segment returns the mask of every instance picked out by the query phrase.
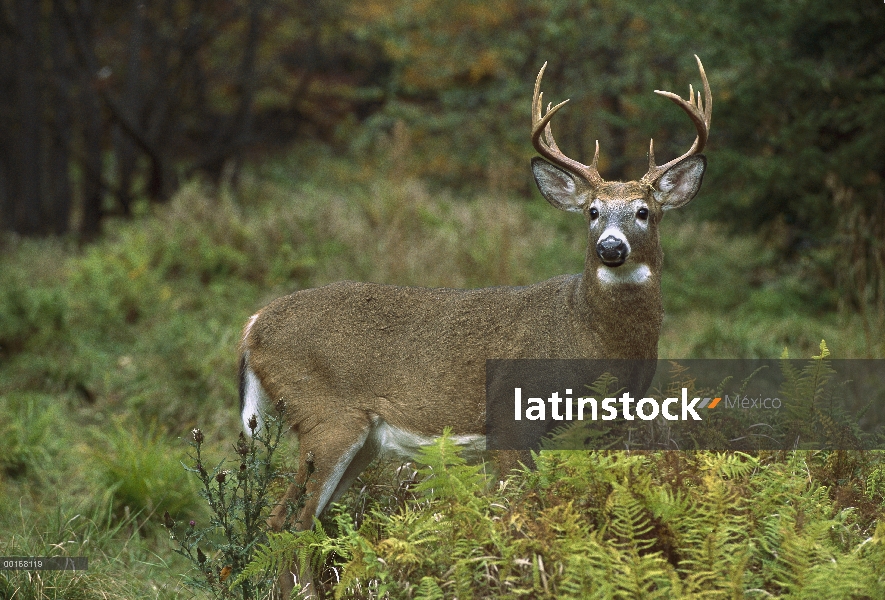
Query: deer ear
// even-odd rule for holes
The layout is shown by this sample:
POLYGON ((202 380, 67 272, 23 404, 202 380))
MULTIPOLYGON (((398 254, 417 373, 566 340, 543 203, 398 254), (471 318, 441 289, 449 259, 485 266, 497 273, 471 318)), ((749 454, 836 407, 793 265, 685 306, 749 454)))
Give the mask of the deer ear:
POLYGON ((532 170, 537 185, 544 198, 555 207, 561 210, 572 212, 582 212, 584 200, 578 194, 578 186, 573 175, 553 165, 541 158, 536 157, 532 159, 532 170))
POLYGON ((654 197, 664 210, 679 208, 691 201, 699 191, 706 168, 706 159, 704 155, 693 155, 679 162, 665 172, 658 180, 655 186, 654 197))

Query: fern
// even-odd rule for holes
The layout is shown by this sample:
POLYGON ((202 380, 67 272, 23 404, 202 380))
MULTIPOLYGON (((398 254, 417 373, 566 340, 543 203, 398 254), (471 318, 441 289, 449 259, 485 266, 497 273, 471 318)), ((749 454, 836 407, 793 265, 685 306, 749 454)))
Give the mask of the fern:
POLYGON ((427 499, 460 502, 467 501, 474 496, 476 490, 482 490, 487 484, 482 465, 468 465, 462 455, 462 449, 451 440, 451 429, 446 428, 442 436, 429 446, 422 447, 416 457, 416 462, 424 465, 418 470, 423 479, 413 490, 427 499))
POLYGON ((864 494, 871 500, 878 502, 880 506, 885 507, 885 465, 881 465, 871 470, 864 482, 864 494))
POLYGON ((233 582, 236 585, 254 576, 262 576, 269 572, 279 572, 288 565, 298 548, 297 539, 298 534, 287 531, 281 532, 267 532, 267 543, 258 545, 250 562, 233 582))
POLYGON ((885 527, 873 538, 859 538, 853 510, 836 511, 825 486, 809 485, 808 453, 790 453, 786 463, 742 454, 708 453, 545 452, 538 456, 538 470, 526 473, 523 485, 465 490, 445 480, 460 469, 451 458, 431 457, 437 482, 399 515, 373 514, 349 543, 361 542, 365 550, 351 551, 336 597, 379 597, 375 591, 383 589, 391 598, 438 597, 575 598, 741 598, 759 594, 784 597, 880 597, 883 586, 881 573, 885 527))
POLYGON ((617 486, 610 501, 612 519, 610 533, 614 536, 613 546, 618 553, 612 556, 614 565, 618 567, 613 573, 613 580, 621 595, 631 598, 670 598, 665 583, 666 564, 659 552, 650 552, 656 542, 650 536, 653 528, 644 505, 625 488, 617 486))
POLYGON ((445 597, 442 590, 433 578, 426 576, 421 578, 421 580, 415 594, 415 600, 443 600, 445 597))
POLYGON ((812 440, 820 440, 829 447, 838 441, 834 437, 840 435, 841 425, 846 421, 843 415, 836 411, 832 390, 827 390, 827 385, 836 373, 827 359, 831 355, 823 339, 820 345, 820 354, 813 357, 805 367, 797 370, 786 357, 780 362, 784 380, 780 394, 789 401, 785 403, 787 419, 787 440, 793 440, 801 447, 807 447, 812 440))

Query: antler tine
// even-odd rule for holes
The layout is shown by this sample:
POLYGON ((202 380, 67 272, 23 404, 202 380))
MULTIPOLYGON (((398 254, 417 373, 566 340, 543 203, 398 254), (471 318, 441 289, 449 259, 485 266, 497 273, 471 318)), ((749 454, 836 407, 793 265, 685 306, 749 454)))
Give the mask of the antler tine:
POLYGON ((537 75, 533 96, 532 109, 532 132, 531 137, 533 145, 538 152, 552 163, 584 178, 593 185, 600 185, 603 181, 597 169, 599 146, 597 140, 595 157, 592 164, 588 166, 566 156, 558 147, 555 141, 550 123, 552 118, 560 108, 566 104, 568 99, 551 108, 552 103, 548 103, 547 111, 542 115, 543 99, 543 94, 540 90, 540 83, 547 65, 546 61, 537 75))
MULTIPOLYGON (((557 145, 553 136, 551 123, 549 121, 544 129, 546 142, 552 151, 562 154, 557 145)), ((595 151, 593 160, 589 166, 590 170, 598 175, 597 164, 598 164, 599 148, 599 141, 596 139, 595 147, 595 151)), ((548 112, 550 111, 552 103, 548 103, 548 112)), ((601 177, 599 179, 601 182, 601 177)))
POLYGON ((687 153, 660 166, 655 165, 653 146, 653 140, 650 141, 649 152, 649 171, 640 179, 643 183, 652 184, 674 165, 688 157, 701 152, 704 148, 708 139, 712 114, 712 92, 704 68, 699 57, 695 54, 704 89, 704 96, 702 100, 700 90, 695 97, 692 85, 687 101, 671 92, 655 90, 655 93, 669 98, 687 113, 696 127, 697 137, 687 153))
MULTIPOLYGON (((559 148, 555 141, 552 131, 552 126, 549 119, 544 129, 544 139, 546 143, 552 151, 556 152, 560 152, 559 148)), ((552 103, 548 103, 547 108, 548 113, 551 111, 552 103)))

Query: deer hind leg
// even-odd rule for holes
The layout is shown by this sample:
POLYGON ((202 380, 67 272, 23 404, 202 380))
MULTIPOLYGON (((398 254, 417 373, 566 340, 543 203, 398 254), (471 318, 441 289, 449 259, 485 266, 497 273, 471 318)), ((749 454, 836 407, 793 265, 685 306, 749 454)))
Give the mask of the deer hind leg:
MULTIPOLYGON (((332 500, 338 497, 361 471, 360 465, 367 464, 372 458, 371 444, 366 444, 371 428, 370 420, 364 413, 350 414, 336 414, 334 423, 320 424, 308 431, 299 433, 299 470, 295 482, 290 485, 285 495, 275 507, 268 522, 271 529, 279 531, 292 521, 289 515, 289 507, 300 500, 304 490, 304 504, 294 524, 297 531, 309 529, 313 526, 313 518, 319 516, 332 500)), ((300 571, 294 561, 281 574, 279 582, 283 599, 289 599, 296 577, 301 590, 307 585, 309 594, 315 594, 314 575, 309 569, 300 571)))

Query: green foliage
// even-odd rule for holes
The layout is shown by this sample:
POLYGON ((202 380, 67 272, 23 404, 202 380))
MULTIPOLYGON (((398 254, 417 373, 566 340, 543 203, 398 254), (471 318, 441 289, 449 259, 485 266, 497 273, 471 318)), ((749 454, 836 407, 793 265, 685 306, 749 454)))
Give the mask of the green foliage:
POLYGON ((0 314, 4 315, 0 323, 0 349, 7 351, 20 349, 43 340, 34 340, 33 335, 64 329, 66 314, 64 299, 59 290, 36 285, 29 278, 26 272, 9 272, 0 276, 0 287, 3 291, 0 295, 0 314))
POLYGON ((285 569, 289 569, 293 562, 300 568, 321 566, 325 556, 315 551, 316 547, 333 540, 327 536, 320 522, 316 521, 314 529, 295 533, 291 531, 273 532, 268 532, 266 542, 257 545, 251 559, 233 582, 234 586, 250 580, 265 578, 270 574, 279 574, 285 569))
MULTIPOLYGON (((57 241, 44 240, 40 242, 13 238, 0 238, 0 366, 16 354, 37 351, 42 348, 60 348, 70 341, 68 337, 70 313, 65 286, 58 285, 65 275, 62 266, 66 258, 65 246, 57 241)), ((14 372, 9 376, 25 380, 22 387, 26 388, 41 377, 28 373, 18 373, 14 372)))
POLYGON ((792 453, 786 462, 767 456, 706 453, 545 452, 537 457, 537 471, 514 475, 494 490, 475 480, 476 468, 466 466, 449 439, 444 438, 423 453, 424 475, 416 500, 397 514, 373 512, 356 532, 349 517, 339 512, 334 518, 339 534, 335 543, 323 531, 310 542, 314 547, 333 548, 342 576, 335 590, 335 598, 378 597, 407 598, 448 596, 518 598, 638 598, 740 597, 755 590, 779 597, 876 597, 885 591, 880 534, 868 536, 877 523, 835 503, 822 488, 805 478, 807 453, 792 453), (465 490, 462 477, 475 485, 465 490))
POLYGON ((885 508, 885 466, 881 464, 870 470, 864 482, 864 493, 870 500, 877 501, 880 507, 885 508))
POLYGON ((335 586, 335 598, 368 597, 439 597, 450 592, 460 597, 652 598, 737 597, 757 589, 781 597, 875 597, 885 591, 885 581, 881 580, 882 541, 864 536, 864 529, 877 526, 867 516, 858 520, 852 508, 839 508, 823 488, 806 480, 808 453, 790 453, 787 461, 737 454, 696 453, 546 452, 536 457, 538 471, 515 475, 496 489, 489 489, 477 466, 466 466, 458 448, 445 436, 423 451, 419 461, 422 481, 414 490, 417 498, 399 513, 373 512, 357 531, 350 516, 339 511, 334 517, 338 537, 332 539, 319 523, 315 532, 278 536, 258 554, 247 572, 261 572, 307 550, 337 563, 341 581, 335 586))
POLYGON ((117 514, 134 513, 149 517, 168 511, 193 515, 197 512, 198 504, 195 494, 196 489, 181 468, 179 461, 169 450, 169 440, 154 426, 141 430, 126 425, 119 419, 104 428, 94 431, 88 452, 92 462, 91 475, 97 479, 97 487, 104 490, 117 514))
POLYGON ((31 393, 15 393, 0 398, 0 414, 5 415, 0 425, 0 472, 10 477, 25 477, 39 471, 52 457, 53 451, 58 449, 53 442, 54 429, 63 419, 60 408, 49 396, 31 393))
POLYGON ((421 448, 414 459, 423 466, 417 471, 422 480, 413 490, 427 500, 435 500, 454 506, 467 507, 477 491, 484 488, 486 482, 481 465, 468 465, 462 456, 459 447, 450 439, 451 431, 447 429, 435 444, 421 448))
POLYGON ((431 577, 424 576, 421 580, 419 585, 416 590, 415 595, 416 600, 442 600, 445 598, 443 590, 439 586, 431 577))
POLYGON ((839 314, 829 308, 835 301, 835 291, 829 289, 814 266, 805 262, 797 264, 786 262, 778 250, 767 246, 763 235, 747 234, 734 235, 722 226, 676 213, 668 214, 662 225, 662 243, 665 258, 662 291, 665 308, 665 321, 659 346, 661 356, 673 358, 771 358, 779 356, 784 347, 794 348, 806 356, 817 350, 820 339, 836 340, 841 356, 862 356, 876 348, 865 344, 862 321, 857 315, 839 314), (844 349, 846 327, 856 335, 856 350, 844 349), (829 315, 822 319, 811 315, 829 315))

